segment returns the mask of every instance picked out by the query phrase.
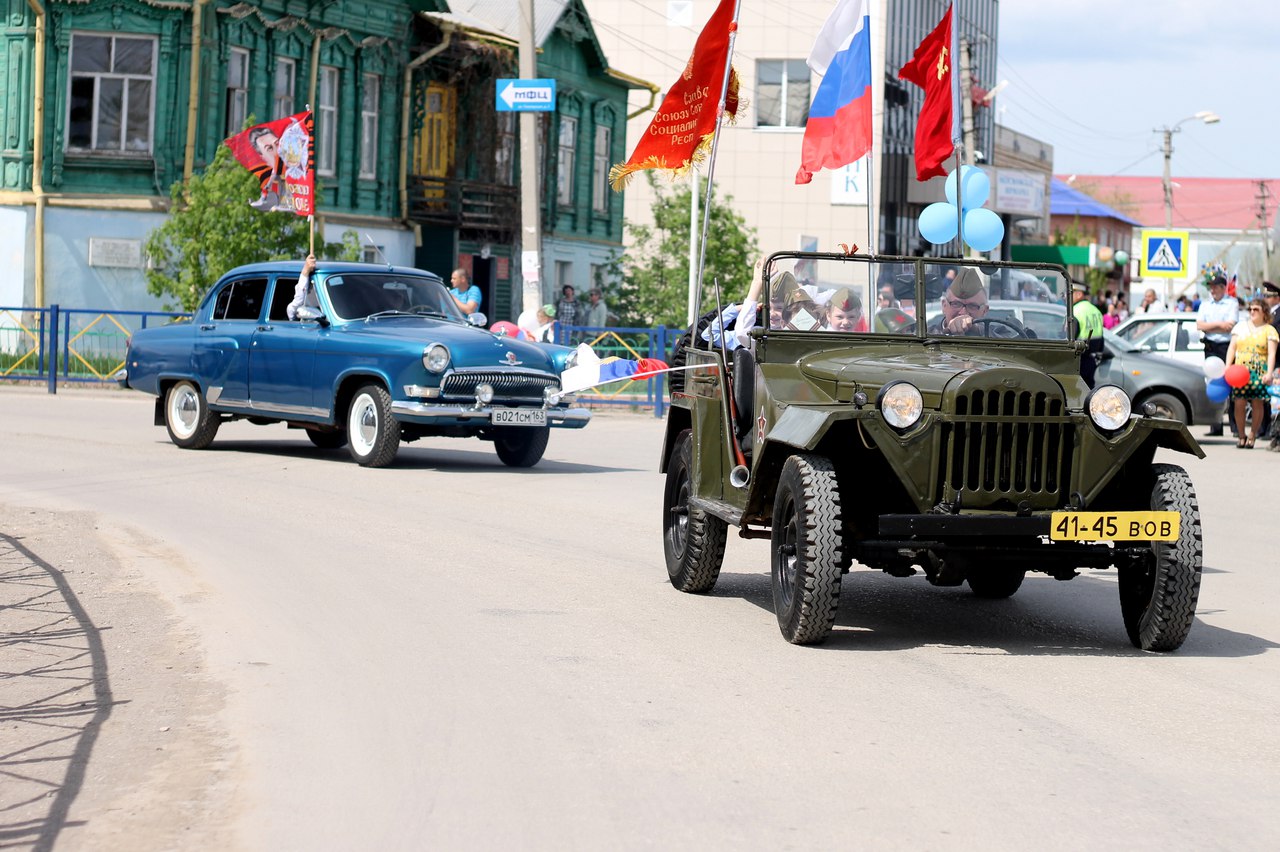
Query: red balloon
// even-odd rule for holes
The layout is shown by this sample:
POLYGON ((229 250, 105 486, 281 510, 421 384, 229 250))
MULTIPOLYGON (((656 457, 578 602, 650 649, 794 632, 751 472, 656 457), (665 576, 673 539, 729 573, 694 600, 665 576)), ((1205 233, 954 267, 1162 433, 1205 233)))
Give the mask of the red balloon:
POLYGON ((1250 371, 1245 365, 1239 364, 1233 364, 1227 368, 1223 376, 1224 379, 1229 386, 1233 388, 1241 388, 1248 384, 1250 379, 1250 371))
POLYGON ((502 333, 511 338, 518 338, 520 334, 520 330, 515 324, 508 321, 502 320, 493 323, 490 327, 490 331, 496 333, 502 333))

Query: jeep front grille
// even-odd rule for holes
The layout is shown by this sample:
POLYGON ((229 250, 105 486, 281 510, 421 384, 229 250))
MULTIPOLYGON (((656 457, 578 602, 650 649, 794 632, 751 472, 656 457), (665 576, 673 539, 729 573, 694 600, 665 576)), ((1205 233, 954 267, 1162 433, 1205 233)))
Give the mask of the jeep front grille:
POLYGON ((476 384, 485 383, 494 387, 494 404, 542 404, 544 397, 544 390, 549 387, 559 389, 559 383, 557 377, 539 371, 512 369, 459 369, 446 374, 442 381, 440 399, 445 402, 470 403, 475 401, 476 384))
POLYGON ((943 501, 954 502, 959 494, 961 505, 968 508, 1004 504, 1013 507, 1024 500, 1037 509, 1057 507, 1063 491, 1069 484, 1073 442, 1072 427, 1061 397, 1047 392, 993 390, 970 390, 957 396, 955 416, 944 423, 941 450, 943 501))

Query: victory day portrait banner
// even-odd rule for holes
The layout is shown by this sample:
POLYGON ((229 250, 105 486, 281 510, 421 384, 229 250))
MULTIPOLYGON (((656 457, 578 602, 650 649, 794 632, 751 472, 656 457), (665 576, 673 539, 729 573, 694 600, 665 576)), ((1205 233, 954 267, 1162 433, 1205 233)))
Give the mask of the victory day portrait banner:
POLYGON ((309 110, 280 119, 251 127, 225 140, 236 160, 260 179, 261 196, 250 205, 262 211, 290 211, 303 216, 314 214, 313 116, 309 110))

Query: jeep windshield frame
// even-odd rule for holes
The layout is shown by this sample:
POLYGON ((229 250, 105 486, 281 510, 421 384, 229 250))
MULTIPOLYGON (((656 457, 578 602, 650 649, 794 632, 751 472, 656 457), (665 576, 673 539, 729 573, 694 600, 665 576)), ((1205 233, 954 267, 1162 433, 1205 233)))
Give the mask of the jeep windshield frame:
POLYGON ((967 258, 934 258, 785 251, 770 254, 761 273, 766 277, 756 323, 768 333, 825 334, 858 337, 970 340, 1071 344, 1071 282, 1064 267, 1051 264, 1030 264, 967 258))

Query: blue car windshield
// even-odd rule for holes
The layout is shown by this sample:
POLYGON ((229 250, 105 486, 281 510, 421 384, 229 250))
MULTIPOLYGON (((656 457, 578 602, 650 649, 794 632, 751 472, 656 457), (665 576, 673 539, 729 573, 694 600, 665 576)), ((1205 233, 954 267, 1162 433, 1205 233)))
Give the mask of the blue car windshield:
POLYGON ((377 314, 404 312, 435 316, 460 321, 465 319, 446 289, 438 280, 388 271, 383 272, 336 273, 325 276, 322 285, 326 290, 337 320, 358 320, 377 314))

